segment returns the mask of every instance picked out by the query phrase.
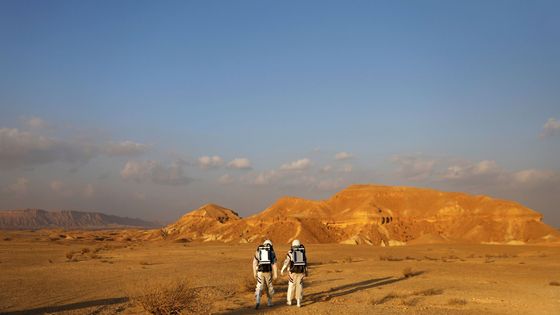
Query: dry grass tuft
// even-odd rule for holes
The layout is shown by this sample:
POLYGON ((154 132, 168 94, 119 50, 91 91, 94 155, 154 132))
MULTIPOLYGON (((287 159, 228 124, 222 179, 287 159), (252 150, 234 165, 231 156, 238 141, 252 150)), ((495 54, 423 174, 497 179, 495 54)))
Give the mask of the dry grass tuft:
POLYGON ((388 256, 383 255, 379 256, 379 258, 381 261, 401 261, 405 260, 403 258, 388 256))
POLYGON ((464 299, 457 298, 453 298, 448 300, 448 305, 466 305, 467 303, 468 302, 464 299))
POLYGON ((411 298, 402 300, 402 304, 406 306, 413 307, 417 305, 422 299, 421 297, 413 297, 411 298))
POLYGON ((131 299, 135 304, 139 305, 145 310, 151 314, 160 315, 171 315, 180 314, 185 311, 192 311, 198 306, 196 299, 197 296, 195 290, 184 280, 180 280, 161 283, 148 283, 143 286, 139 286, 131 295, 131 299))
POLYGON ((552 281, 548 283, 550 284, 548 285, 553 286, 560 286, 560 282, 556 281, 552 281))
POLYGON ((432 288, 430 289, 414 292, 413 295, 420 295, 427 296, 440 295, 444 293, 443 289, 436 289, 432 288))
POLYGON ((77 253, 78 252, 71 250, 73 251, 69 251, 65 253, 65 257, 70 261, 72 261, 74 257, 77 253))
POLYGON ((390 301, 394 299, 396 299, 400 297, 399 295, 393 292, 390 293, 379 299, 377 299, 373 298, 370 302, 370 304, 375 305, 380 305, 390 301))
POLYGON ((351 256, 347 256, 341 261, 344 263, 352 263, 353 261, 352 257, 351 256))

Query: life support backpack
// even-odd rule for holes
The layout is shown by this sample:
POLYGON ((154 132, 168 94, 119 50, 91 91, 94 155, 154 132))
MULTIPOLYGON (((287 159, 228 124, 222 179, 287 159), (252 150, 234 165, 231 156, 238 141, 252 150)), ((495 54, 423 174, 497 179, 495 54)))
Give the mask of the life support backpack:
POLYGON ((297 247, 292 247, 291 252, 292 253, 291 258, 290 267, 290 271, 294 273, 303 273, 305 270, 307 263, 306 255, 305 253, 305 249, 303 245, 301 245, 297 247))
POLYGON ((269 265, 274 263, 274 252, 270 246, 261 245, 257 248, 259 265, 269 265))

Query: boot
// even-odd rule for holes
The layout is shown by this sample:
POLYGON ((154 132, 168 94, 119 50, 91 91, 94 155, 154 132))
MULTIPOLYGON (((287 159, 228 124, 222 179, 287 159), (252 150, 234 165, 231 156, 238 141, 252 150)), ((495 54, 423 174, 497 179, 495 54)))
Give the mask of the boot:
POLYGON ((301 307, 301 300, 299 299, 297 299, 297 307, 301 307))
POLYGON ((292 301, 290 300, 289 300, 285 303, 290 306, 292 305, 292 301))
POLYGON ((267 307, 268 305, 269 307, 273 306, 272 298, 270 297, 268 297, 267 303, 267 307))

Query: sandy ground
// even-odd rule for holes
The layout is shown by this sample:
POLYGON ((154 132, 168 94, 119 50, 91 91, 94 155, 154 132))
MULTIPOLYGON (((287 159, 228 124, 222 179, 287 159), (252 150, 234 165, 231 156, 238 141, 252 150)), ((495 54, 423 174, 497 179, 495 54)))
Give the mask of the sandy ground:
MULTIPOLYGON (((145 284, 171 281, 175 279, 187 279, 200 295, 198 301, 209 304, 209 312, 221 314, 295 314, 339 314, 343 313, 406 314, 560 314, 560 248, 539 246, 452 245, 424 245, 384 248, 367 246, 306 244, 310 266, 309 277, 305 279, 304 301, 302 309, 285 305, 287 278, 281 277, 275 281, 275 305, 255 311, 253 294, 246 284, 250 272, 255 245, 238 245, 162 242, 126 242, 83 240, 49 240, 45 231, 31 232, 0 232, 0 314, 144 314, 143 309, 129 300, 130 296, 145 284), (404 277, 402 272, 408 268, 412 271, 412 276, 404 277)), ((283 259, 288 245, 276 245, 277 255, 283 259)))

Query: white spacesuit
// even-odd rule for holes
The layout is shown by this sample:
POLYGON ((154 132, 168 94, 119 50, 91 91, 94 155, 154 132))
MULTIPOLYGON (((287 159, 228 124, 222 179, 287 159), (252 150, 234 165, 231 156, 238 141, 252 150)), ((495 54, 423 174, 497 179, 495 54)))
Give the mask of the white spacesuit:
POLYGON ((297 307, 301 307, 301 303, 303 296, 303 280, 306 275, 307 277, 307 260, 304 247, 299 240, 293 240, 292 246, 287 255, 282 268, 281 273, 283 275, 285 270, 289 268, 288 278, 289 278, 287 297, 287 304, 292 306, 292 301, 294 297, 294 292, 297 303, 297 307))
POLYGON ((252 266, 253 268, 253 274, 256 280, 256 288, 255 290, 256 304, 255 308, 258 309, 260 305, 261 296, 263 289, 263 285, 266 285, 267 289, 267 296, 268 298, 267 305, 272 307, 272 298, 274 294, 273 282, 277 277, 277 267, 276 263, 277 261, 271 240, 266 240, 257 249, 253 258, 252 266))

